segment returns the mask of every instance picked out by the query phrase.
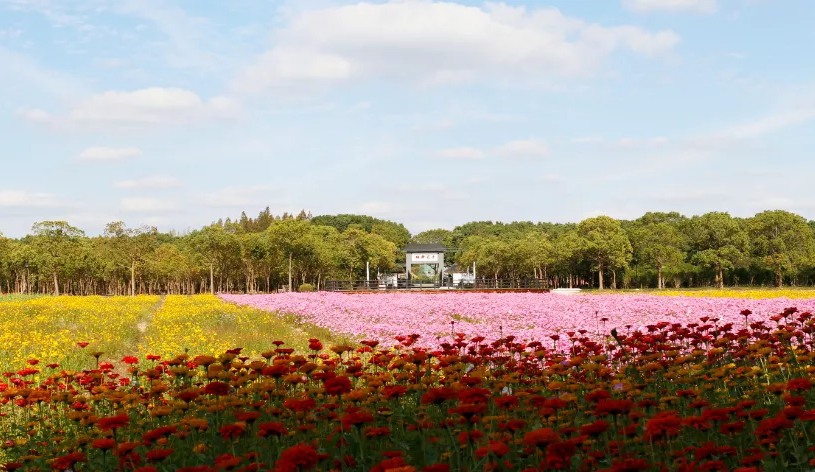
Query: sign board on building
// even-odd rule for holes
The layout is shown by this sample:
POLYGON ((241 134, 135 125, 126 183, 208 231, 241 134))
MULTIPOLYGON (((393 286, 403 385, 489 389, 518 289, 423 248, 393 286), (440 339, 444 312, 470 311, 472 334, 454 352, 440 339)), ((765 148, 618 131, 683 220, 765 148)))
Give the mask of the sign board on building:
POLYGON ((416 263, 439 263, 439 254, 435 253, 410 253, 411 258, 411 262, 416 263))

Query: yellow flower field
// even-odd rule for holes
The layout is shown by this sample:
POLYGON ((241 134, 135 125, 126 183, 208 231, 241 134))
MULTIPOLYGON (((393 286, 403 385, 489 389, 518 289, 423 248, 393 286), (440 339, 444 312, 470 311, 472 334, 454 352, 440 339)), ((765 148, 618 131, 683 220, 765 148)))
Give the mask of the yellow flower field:
POLYGON ((117 362, 124 356, 138 353, 142 358, 148 354, 171 356, 187 350, 191 352, 217 354, 236 347, 242 347, 248 356, 273 348, 273 341, 281 340, 294 347, 306 349, 310 337, 332 340, 328 331, 302 324, 295 318, 226 303, 211 295, 195 296, 77 297, 8 298, 0 302, 0 372, 23 369, 28 359, 38 359, 43 365, 57 363, 64 369, 82 369, 93 365, 92 353, 101 352, 100 360, 117 362), (89 343, 83 349, 77 343, 89 343))
POLYGON ((36 358, 45 363, 60 363, 67 367, 87 366, 87 350, 100 351, 113 354, 127 351, 135 346, 138 323, 149 314, 159 301, 158 296, 141 296, 132 298, 88 297, 47 297, 0 302, 0 344, 3 348, 0 352, 0 369, 4 371, 10 369, 20 369, 27 359, 36 358), (85 351, 78 346, 78 342, 90 342, 85 351))
POLYGON ((144 355, 149 354, 169 356, 185 351, 215 355, 236 347, 242 347, 247 355, 257 354, 271 348, 274 340, 282 340, 292 347, 303 349, 308 346, 308 338, 315 336, 330 340, 329 332, 310 326, 302 326, 292 317, 287 317, 252 308, 225 303, 217 297, 209 295, 193 296, 167 296, 162 305, 153 315, 150 325, 138 350, 144 355))
POLYGON ((729 288, 724 289, 670 290, 650 290, 646 292, 650 295, 669 296, 704 297, 727 298, 757 299, 776 298, 805 299, 815 298, 815 290, 809 289, 785 288, 759 288, 755 289, 729 288))

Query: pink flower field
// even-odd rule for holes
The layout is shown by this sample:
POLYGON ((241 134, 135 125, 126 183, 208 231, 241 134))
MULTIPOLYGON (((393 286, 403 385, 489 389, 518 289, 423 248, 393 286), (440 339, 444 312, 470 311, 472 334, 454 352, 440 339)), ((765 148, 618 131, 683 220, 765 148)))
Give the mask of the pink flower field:
POLYGON ((269 311, 298 315, 304 322, 326 328, 336 333, 353 337, 376 339, 386 345, 395 344, 394 335, 420 334, 420 345, 432 347, 451 339, 451 332, 464 333, 469 337, 483 336, 489 341, 513 334, 519 341, 548 339, 551 335, 584 329, 591 334, 607 334, 613 327, 621 331, 643 329, 648 325, 662 322, 689 323, 700 322, 700 317, 718 318, 719 323, 733 323, 737 328, 745 325, 745 316, 740 314, 745 309, 750 310, 749 321, 765 320, 789 307, 796 307, 802 311, 815 311, 815 299, 792 299, 782 298, 759 299, 672 297, 618 294, 564 296, 553 294, 515 293, 426 293, 347 294, 318 292, 263 295, 220 295, 226 301, 269 311))

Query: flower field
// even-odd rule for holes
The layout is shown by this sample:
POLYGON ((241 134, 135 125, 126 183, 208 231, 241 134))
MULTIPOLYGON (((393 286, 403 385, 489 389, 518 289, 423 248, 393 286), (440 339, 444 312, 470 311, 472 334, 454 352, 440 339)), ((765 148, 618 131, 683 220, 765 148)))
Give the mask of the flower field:
POLYGON ((117 359, 127 355, 135 355, 142 359, 148 354, 168 356, 187 350, 198 353, 217 354, 236 346, 243 346, 248 353, 258 354, 267 347, 270 339, 282 339, 299 348, 307 348, 309 337, 318 336, 328 340, 333 339, 328 331, 299 323, 294 318, 226 303, 213 296, 203 295, 191 297, 178 296, 96 297, 11 297, 0 302, 0 371, 21 369, 27 359, 39 359, 46 363, 58 363, 61 367, 78 370, 86 366, 91 353, 100 351, 105 359, 117 359), (78 343, 87 344, 81 348, 78 343))
MULTIPOLYGON (((304 350, 295 350, 282 341, 268 341, 268 349, 255 359, 236 346, 216 356, 194 352, 166 356, 88 359, 85 369, 70 371, 29 358, 26 369, 7 373, 0 385, 0 460, 4 470, 243 471, 269 470, 283 472, 343 470, 384 472, 505 471, 805 471, 815 467, 815 416, 813 315, 791 307, 767 319, 744 322, 754 315, 744 312, 740 324, 706 317, 689 324, 657 323, 631 333, 608 331, 605 342, 594 341, 583 328, 525 343, 510 335, 491 342, 462 334, 432 350, 421 348, 423 338, 408 331, 392 349, 370 339, 351 345, 326 345, 312 337, 304 350), (41 369, 49 374, 38 379, 35 373, 41 369)), ((175 335, 199 336, 192 326, 183 325, 175 335)))
POLYGON ((543 294, 407 294, 353 295, 314 293, 266 296, 77 297, 16 298, 0 302, 0 325, 4 347, 0 371, 0 470, 141 471, 373 471, 377 472, 512 471, 815 471, 815 349, 813 300, 593 295, 571 297, 543 294))
POLYGON ((746 318, 739 314, 745 308, 753 312, 749 320, 764 319, 791 306, 815 312, 815 298, 794 300, 785 298, 745 299, 710 297, 665 297, 649 295, 587 295, 569 296, 529 293, 426 293, 347 294, 320 292, 270 295, 222 295, 223 300, 269 311, 294 314, 309 323, 354 338, 375 338, 387 346, 396 343, 394 336, 406 333, 420 334, 424 346, 437 347, 443 342, 450 342, 452 333, 463 333, 468 337, 482 336, 489 342, 510 335, 521 341, 539 340, 568 330, 585 329, 591 335, 605 336, 613 327, 622 332, 645 329, 646 325, 666 322, 687 324, 695 322, 704 316, 719 318, 723 322, 743 326, 746 318))

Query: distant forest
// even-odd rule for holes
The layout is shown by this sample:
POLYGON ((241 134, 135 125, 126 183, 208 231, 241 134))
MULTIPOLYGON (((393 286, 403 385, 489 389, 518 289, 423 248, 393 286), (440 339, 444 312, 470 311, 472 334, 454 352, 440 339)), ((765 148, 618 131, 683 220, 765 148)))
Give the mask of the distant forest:
POLYGON ((188 234, 162 233, 151 227, 128 228, 121 221, 108 224, 102 236, 87 237, 83 231, 59 220, 35 223, 29 235, 19 239, 0 238, 0 292, 90 295, 157 294, 188 294, 212 292, 270 292, 291 286, 296 291, 303 283, 319 287, 327 280, 365 280, 366 261, 374 274, 394 272, 403 258, 398 249, 409 243, 440 243, 453 250, 445 259, 462 270, 477 261, 478 278, 510 280, 541 279, 550 287, 635 288, 812 285, 815 281, 815 223, 787 211, 766 211, 749 218, 737 218, 720 211, 689 217, 676 213, 650 213, 630 222, 599 215, 574 224, 476 221, 450 229, 436 229, 412 235, 402 224, 362 215, 326 215, 313 217, 308 213, 273 215, 268 207, 252 219, 244 213, 238 218, 222 220, 188 234))

